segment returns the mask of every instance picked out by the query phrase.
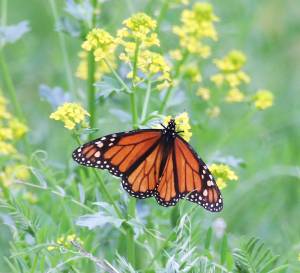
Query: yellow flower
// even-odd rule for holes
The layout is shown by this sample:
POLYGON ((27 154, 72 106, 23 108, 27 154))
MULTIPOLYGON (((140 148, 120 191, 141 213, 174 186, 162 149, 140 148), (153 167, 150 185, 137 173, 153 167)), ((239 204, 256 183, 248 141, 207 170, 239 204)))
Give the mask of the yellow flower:
POLYGON ((246 62, 246 58, 245 54, 240 51, 234 50, 227 54, 224 58, 220 59, 215 59, 214 62, 220 72, 212 76, 211 77, 211 81, 214 82, 217 87, 221 87, 225 82, 232 88, 236 88, 242 84, 247 84, 250 82, 250 78, 245 72, 241 70, 246 62))
POLYGON ((214 60, 214 62, 219 69, 224 72, 236 72, 242 68, 245 65, 246 61, 246 57, 244 53, 240 51, 234 50, 233 50, 227 54, 223 59, 218 59, 214 60))
POLYGON ((4 97, 0 95, 0 120, 3 119, 7 119, 11 118, 11 114, 8 112, 6 107, 7 105, 7 101, 4 97))
POLYGON ((228 93, 225 99, 228 102, 233 103, 240 102, 244 101, 245 97, 245 95, 238 89, 231 89, 228 93))
MULTIPOLYGON (((175 117, 176 129, 176 131, 183 131, 179 133, 180 136, 188 142, 189 142, 190 139, 192 135, 191 128, 189 121, 189 117, 187 112, 183 112, 175 117)), ((166 116, 163 121, 163 125, 166 126, 167 126, 172 117, 170 116, 166 116)), ((160 126, 154 126, 154 128, 160 128, 160 126)))
POLYGON ((260 90, 253 96, 255 107, 260 110, 264 110, 272 106, 273 105, 274 97, 272 93, 270 91, 266 90, 260 90))
POLYGON ((16 154, 17 151, 16 150, 12 144, 4 142, 5 141, 0 141, 0 155, 7 155, 16 154))
POLYGON ((206 110, 207 115, 211 118, 215 118, 219 116, 221 111, 219 107, 218 106, 214 106, 209 108, 206 110))
POLYGON ((21 122, 17 119, 14 118, 14 119, 9 120, 9 126, 12 131, 13 137, 14 139, 18 139, 22 137, 28 132, 28 128, 25 124, 21 122))
MULTIPOLYGON (((80 62, 77 68, 76 73, 76 77, 83 80, 87 80, 88 76, 88 56, 87 52, 83 51, 81 51, 78 55, 80 59, 80 62)), ((102 59, 98 61, 97 61, 95 65, 95 74, 94 76, 96 81, 99 81, 102 77, 102 76, 111 72, 111 71, 104 61, 102 59)), ((107 59, 113 68, 117 68, 116 67, 115 55, 110 54, 108 56, 107 54, 107 59)))
POLYGON ((0 128, 0 141, 11 140, 13 139, 13 133, 11 128, 1 127, 0 128))
POLYGON ((2 172, 0 174, 0 179, 5 187, 9 187, 13 182, 15 180, 20 180, 25 181, 29 179, 30 177, 30 173, 28 167, 22 164, 17 164, 15 165, 10 165, 6 166, 2 172))
POLYGON ((83 242, 80 238, 75 235, 77 234, 71 234, 66 236, 67 235, 60 236, 60 237, 56 239, 55 243, 54 243, 46 248, 48 249, 46 250, 50 251, 54 250, 60 247, 70 248, 72 246, 71 242, 74 241, 75 241, 82 245, 83 243, 83 242))
POLYGON ((82 47, 85 51, 93 51, 94 56, 96 61, 102 60, 104 58, 114 53, 116 46, 116 42, 114 38, 109 33, 102 29, 98 28, 93 28, 88 34, 85 41, 83 42, 82 47))
POLYGON ((198 89, 196 93, 196 95, 201 97, 202 99, 206 101, 210 99, 211 96, 210 91, 208 88, 202 88, 202 87, 198 89))
POLYGON ((125 27, 117 31, 118 42, 125 47, 125 51, 128 53, 133 50, 132 44, 139 43, 140 49, 148 48, 154 45, 159 46, 159 41, 157 37, 157 33, 154 32, 157 25, 156 21, 146 14, 144 13, 137 13, 122 22, 125 27))
POLYGON ((300 252, 298 256, 298 261, 300 261, 300 252))
POLYGON ((223 75, 219 73, 217 74, 216 74, 210 77, 210 79, 217 87, 221 87, 223 85, 224 81, 224 75, 223 75))
POLYGON ((184 77, 188 78, 193 82, 201 82, 202 80, 202 78, 199 67, 196 65, 190 65, 188 66, 183 68, 183 73, 184 77))
POLYGON ((178 49, 174 50, 169 51, 169 54, 171 58, 177 61, 183 60, 182 59, 183 57, 181 51, 178 49))
POLYGON ((214 22, 218 21, 218 17, 214 14, 212 5, 205 3, 195 3, 192 10, 184 10, 181 15, 182 26, 174 26, 173 31, 179 38, 181 47, 187 49, 191 53, 198 54, 202 57, 205 58, 209 56, 211 51, 209 46, 204 44, 203 40, 208 38, 213 40, 217 40, 217 33, 214 26, 214 22))
POLYGON ((210 166, 210 170, 215 177, 216 177, 216 182, 220 189, 224 188, 227 186, 227 182, 230 181, 234 181, 238 180, 238 176, 235 173, 228 165, 222 164, 213 164, 210 166))
POLYGON ((80 104, 76 103, 65 103, 61 106, 59 106, 57 110, 50 115, 50 118, 55 120, 59 120, 63 122, 64 123, 64 127, 70 130, 74 129, 76 125, 85 126, 85 120, 86 116, 89 116, 89 114, 80 104))

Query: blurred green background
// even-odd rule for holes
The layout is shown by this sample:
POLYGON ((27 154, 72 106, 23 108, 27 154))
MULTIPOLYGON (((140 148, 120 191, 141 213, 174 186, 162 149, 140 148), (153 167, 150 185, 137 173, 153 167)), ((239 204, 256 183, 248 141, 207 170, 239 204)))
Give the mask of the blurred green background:
MULTIPOLYGON (((222 19, 217 26, 221 40, 215 47, 215 55, 221 56, 233 48, 246 52, 248 63, 245 70, 253 77, 250 89, 266 88, 274 92, 275 98, 274 106, 266 111, 255 114, 245 122, 238 108, 226 107, 218 120, 205 120, 197 110, 190 113, 194 120, 198 118, 203 121, 201 126, 196 126, 193 132, 192 144, 202 157, 209 161, 217 151, 224 155, 231 155, 244 159, 246 167, 237 170, 240 180, 229 189, 224 190, 225 207, 220 216, 224 218, 227 224, 227 230, 229 234, 261 237, 278 253, 297 264, 297 257, 300 250, 300 222, 299 217, 300 205, 299 201, 300 193, 300 89, 300 8, 297 0, 232 0, 228 1, 210 1, 214 6, 216 14, 222 19)), ((30 139, 36 149, 46 150, 51 161, 59 162, 61 168, 70 162, 70 153, 76 145, 61 125, 49 120, 49 115, 52 111, 48 104, 40 100, 38 89, 40 84, 44 83, 50 86, 61 86, 67 90, 68 86, 58 34, 55 30, 55 23, 49 2, 37 0, 8 0, 8 24, 13 24, 25 19, 30 22, 31 31, 16 43, 5 48, 5 56, 18 93, 18 98, 22 105, 31 128, 30 139)), ((146 11, 153 15, 160 1, 111 0, 104 3, 102 10, 102 23, 114 31, 120 26, 122 21, 136 11, 146 11)), ((101 126, 101 134, 130 128, 130 124, 126 125, 120 123, 109 112, 110 103, 97 110, 101 126)), ((66 36, 68 54, 74 74, 78 63, 77 55, 80 48, 80 41, 66 36)), ((0 252, 5 253, 8 246, 7 232, 0 232, 0 252)), ((166 27, 166 33, 161 34, 162 48, 169 48, 173 45, 168 38, 168 32, 166 27)), ((167 14, 167 21, 178 21, 178 14, 171 9, 167 14)), ((189 101, 185 100, 180 109, 190 109, 189 101)), ((57 1, 61 13, 65 1, 57 1)), ((207 218, 215 218, 215 215, 208 215, 207 218)), ((175 113, 175 109, 170 109, 170 113, 175 113)))

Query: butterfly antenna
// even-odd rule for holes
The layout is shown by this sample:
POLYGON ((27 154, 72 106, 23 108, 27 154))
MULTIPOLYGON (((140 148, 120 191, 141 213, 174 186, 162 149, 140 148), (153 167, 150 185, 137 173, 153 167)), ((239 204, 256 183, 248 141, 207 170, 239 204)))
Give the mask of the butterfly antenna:
POLYGON ((161 123, 160 124, 164 129, 168 129, 161 123))

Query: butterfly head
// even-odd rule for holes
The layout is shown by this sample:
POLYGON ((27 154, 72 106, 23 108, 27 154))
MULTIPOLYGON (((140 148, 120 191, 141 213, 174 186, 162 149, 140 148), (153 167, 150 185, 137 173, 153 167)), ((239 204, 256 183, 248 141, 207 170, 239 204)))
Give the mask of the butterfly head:
POLYGON ((175 138, 177 132, 176 131, 176 126, 175 119, 171 119, 168 123, 167 127, 166 127, 162 124, 160 125, 162 125, 164 129, 163 130, 163 134, 167 135, 173 138, 175 138))

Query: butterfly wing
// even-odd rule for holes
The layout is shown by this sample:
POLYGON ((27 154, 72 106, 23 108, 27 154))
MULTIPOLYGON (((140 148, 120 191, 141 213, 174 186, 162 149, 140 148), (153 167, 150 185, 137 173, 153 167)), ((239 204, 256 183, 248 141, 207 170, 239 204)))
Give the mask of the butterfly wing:
POLYGON ((109 172, 118 177, 122 177, 122 184, 124 189, 131 195, 138 198, 144 198, 153 196, 159 177, 159 171, 162 155, 161 134, 161 130, 157 129, 145 129, 147 130, 142 130, 126 132, 108 135, 92 141, 76 149, 73 153, 73 159, 80 164, 85 166, 109 170, 109 172))
POLYGON ((205 163, 201 160, 191 146, 183 139, 179 136, 177 136, 174 143, 175 165, 173 161, 173 163, 176 167, 175 180, 177 184, 178 196, 181 198, 185 198, 190 201, 198 204, 202 206, 206 209, 213 212, 217 212, 222 210, 223 206, 223 200, 219 189, 216 184, 216 182, 205 163))

